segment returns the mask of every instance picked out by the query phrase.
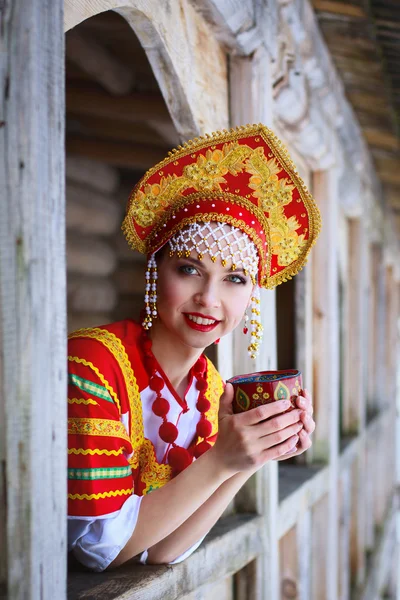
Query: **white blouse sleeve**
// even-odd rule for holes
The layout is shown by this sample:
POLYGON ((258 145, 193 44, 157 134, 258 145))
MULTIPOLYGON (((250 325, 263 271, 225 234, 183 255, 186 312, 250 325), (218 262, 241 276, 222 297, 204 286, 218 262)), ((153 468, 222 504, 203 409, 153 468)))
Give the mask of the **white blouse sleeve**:
POLYGON ((82 564, 95 571, 103 571, 115 559, 131 537, 137 523, 142 497, 132 495, 125 502, 119 511, 99 517, 68 517, 68 547, 82 564))
MULTIPOLYGON (((119 511, 100 517, 68 517, 68 547, 82 564, 92 570, 99 572, 104 571, 118 555, 133 534, 138 518, 142 498, 134 495, 127 499, 119 511)), ((176 564, 188 558, 201 544, 205 535, 200 540, 169 564, 176 564)), ((142 565, 147 563, 148 553, 146 549, 140 556, 139 561, 142 565)))

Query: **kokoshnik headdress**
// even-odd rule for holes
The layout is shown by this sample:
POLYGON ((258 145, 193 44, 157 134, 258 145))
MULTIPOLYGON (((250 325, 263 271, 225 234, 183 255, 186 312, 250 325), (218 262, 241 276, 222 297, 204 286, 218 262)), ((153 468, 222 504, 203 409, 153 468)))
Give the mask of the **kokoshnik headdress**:
MULTIPOLYGON (((134 249, 149 255, 146 286, 146 328, 156 314, 156 288, 157 270, 154 253, 169 241, 170 252, 183 256, 196 249, 199 259, 206 251, 214 261, 218 255, 224 263, 228 257, 234 270, 240 264, 260 287, 270 289, 291 278, 303 268, 310 250, 315 242, 321 227, 320 214, 315 202, 306 188, 286 150, 278 138, 266 127, 260 124, 221 131, 192 140, 170 152, 166 158, 146 173, 131 192, 122 228, 130 246, 134 249), (239 237, 234 232, 238 229, 245 235, 239 237), (211 227, 213 221, 221 225, 211 227)), ((253 315, 258 313, 257 285, 252 301, 253 315)), ((254 326, 251 333, 256 339, 260 337, 261 326, 254 326)), ((254 354, 258 345, 255 339, 248 349, 254 354)))

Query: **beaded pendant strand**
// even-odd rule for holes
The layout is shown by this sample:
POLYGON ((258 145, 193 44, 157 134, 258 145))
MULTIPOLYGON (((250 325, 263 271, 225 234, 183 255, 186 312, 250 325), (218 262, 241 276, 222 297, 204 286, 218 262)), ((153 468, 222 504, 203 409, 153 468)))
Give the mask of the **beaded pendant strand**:
MULTIPOLYGON (((211 435, 212 425, 205 415, 211 406, 210 402, 206 397, 208 386, 206 375, 206 359, 201 356, 193 367, 193 373, 197 380, 196 385, 199 395, 196 406, 201 415, 196 427, 196 432, 199 438, 204 439, 194 447, 193 453, 175 443, 179 433, 177 427, 167 419, 171 404, 161 395, 165 384, 163 378, 157 374, 157 362, 152 352, 152 341, 143 331, 143 346, 145 357, 145 366, 149 376, 149 386, 157 395, 152 406, 153 413, 162 419, 159 431, 160 439, 171 446, 167 456, 168 463, 176 474, 181 472, 193 462, 193 457, 198 458, 211 447, 207 439, 211 435)), ((183 412, 188 412, 189 409, 185 401, 183 412)))

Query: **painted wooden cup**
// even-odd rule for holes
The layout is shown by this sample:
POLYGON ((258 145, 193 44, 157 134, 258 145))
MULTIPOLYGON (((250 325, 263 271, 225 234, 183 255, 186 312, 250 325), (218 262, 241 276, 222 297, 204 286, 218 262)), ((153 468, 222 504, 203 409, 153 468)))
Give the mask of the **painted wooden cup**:
POLYGON ((265 371, 241 375, 230 378, 228 382, 232 384, 234 388, 233 411, 235 413, 243 412, 261 405, 271 403, 279 400, 290 399, 292 402, 292 406, 289 410, 296 407, 296 398, 299 394, 302 388, 302 378, 300 370, 281 370, 279 371, 265 371))

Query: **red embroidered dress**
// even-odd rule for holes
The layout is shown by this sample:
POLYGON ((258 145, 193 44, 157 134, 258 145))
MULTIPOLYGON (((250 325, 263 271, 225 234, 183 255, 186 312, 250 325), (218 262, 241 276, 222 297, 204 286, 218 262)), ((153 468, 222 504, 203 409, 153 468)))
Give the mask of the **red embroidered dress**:
MULTIPOLYGON (((158 429, 163 421, 150 410, 156 394, 149 388, 149 378, 143 363, 142 328, 130 319, 119 322, 98 328, 83 329, 69 335, 68 360, 68 447, 68 510, 69 520, 93 522, 98 518, 109 518, 121 511, 125 502, 133 496, 140 497, 168 482, 173 475, 171 468, 165 461, 169 446, 158 437, 158 429)), ((165 382, 171 405, 171 415, 180 433, 179 444, 190 449, 198 442, 194 433, 201 414, 194 408, 198 393, 195 389, 195 375, 191 374, 187 392, 191 399, 189 411, 184 410, 182 401, 176 394, 160 366, 158 372, 165 382)), ((212 404, 205 417, 212 423, 212 431, 208 440, 211 445, 215 442, 217 431, 218 402, 223 388, 222 380, 211 362, 207 360, 208 401, 212 404)), ((73 548, 81 533, 70 536, 70 547, 73 548)))

